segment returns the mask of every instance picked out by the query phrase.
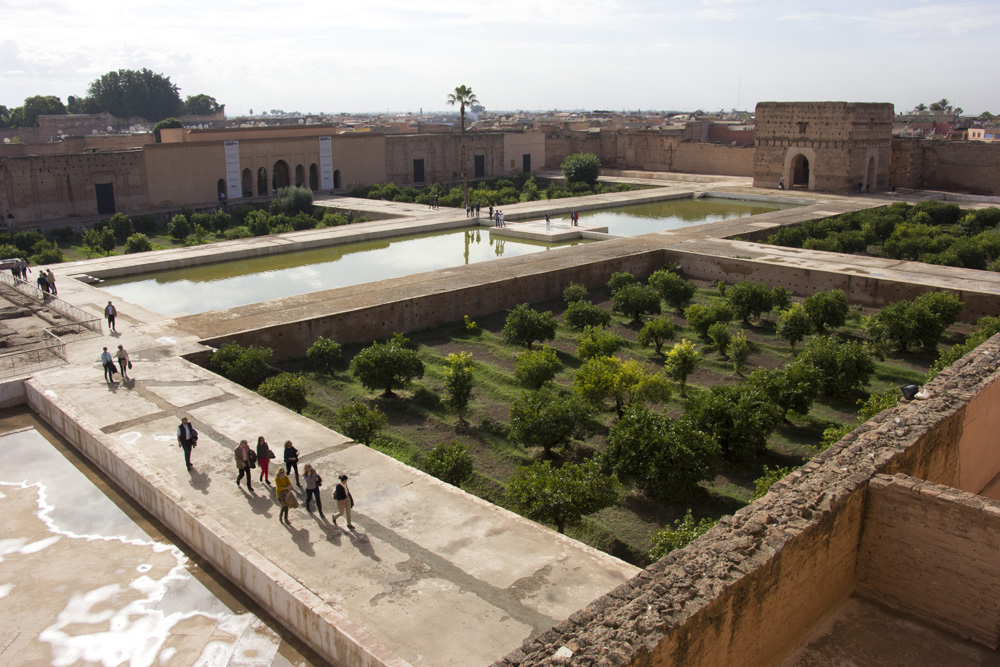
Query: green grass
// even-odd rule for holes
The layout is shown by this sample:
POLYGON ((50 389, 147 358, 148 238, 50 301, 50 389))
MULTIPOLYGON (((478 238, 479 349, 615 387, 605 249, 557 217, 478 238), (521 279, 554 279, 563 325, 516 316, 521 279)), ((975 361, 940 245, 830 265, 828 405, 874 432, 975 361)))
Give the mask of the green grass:
MULTIPOLYGON (((365 389, 349 375, 349 361, 363 346, 345 346, 344 358, 331 375, 304 369, 303 362, 285 364, 284 370, 303 370, 314 385, 305 414, 330 427, 333 413, 342 405, 356 398, 383 410, 390 420, 378 449, 409 464, 419 466, 420 457, 438 443, 454 440, 467 445, 475 463, 475 476, 463 488, 494 503, 503 504, 502 488, 518 468, 543 456, 541 449, 526 449, 506 437, 509 404, 523 391, 513 376, 514 360, 525 349, 509 346, 500 336, 506 312, 477 318, 478 330, 470 332, 462 321, 408 335, 425 365, 426 375, 396 397, 387 399, 365 389), (475 363, 475 386, 465 422, 444 402, 443 369, 448 353, 470 351, 475 363)), ((806 416, 791 413, 770 439, 767 451, 756 459, 738 463, 723 462, 716 478, 702 484, 695 496, 680 502, 665 502, 628 490, 617 505, 587 517, 582 526, 568 530, 569 535, 638 565, 647 564, 651 532, 670 524, 691 508, 695 518, 717 518, 732 513, 748 502, 765 465, 773 468, 799 465, 814 455, 824 429, 852 422, 866 393, 844 398, 821 397, 806 416)), ((684 337, 697 343, 701 361, 688 381, 689 396, 716 385, 741 382, 730 363, 671 310, 663 313, 678 327, 675 342, 684 337)), ((731 332, 744 328, 753 349, 744 376, 758 368, 780 368, 794 359, 790 346, 776 335, 774 312, 747 327, 733 322, 731 332)), ((910 383, 920 383, 937 353, 920 352, 906 355, 894 354, 879 362, 869 390, 910 383)), ((556 350, 564 366, 554 380, 558 389, 571 390, 574 373, 581 363, 574 353, 581 334, 563 325, 560 318, 566 306, 560 300, 533 305, 537 310, 551 310, 560 322, 555 340, 546 343, 556 350)), ((597 415, 603 425, 599 434, 554 451, 555 462, 582 460, 604 449, 606 433, 616 418, 610 403, 597 415)), ((637 359, 655 370, 662 368, 664 357, 636 343, 638 328, 622 315, 614 314, 609 328, 629 342, 617 356, 637 359)), ((847 325, 831 333, 846 339, 861 337, 860 316, 869 312, 856 309, 847 325)), ((694 299, 699 304, 721 298, 714 285, 702 284, 694 299)), ((675 390, 672 398, 660 408, 673 417, 682 413, 683 401, 675 390)), ((604 289, 590 294, 595 304, 610 310, 610 298, 604 289)), ((957 324, 947 335, 947 344, 961 340, 969 327, 957 324)))

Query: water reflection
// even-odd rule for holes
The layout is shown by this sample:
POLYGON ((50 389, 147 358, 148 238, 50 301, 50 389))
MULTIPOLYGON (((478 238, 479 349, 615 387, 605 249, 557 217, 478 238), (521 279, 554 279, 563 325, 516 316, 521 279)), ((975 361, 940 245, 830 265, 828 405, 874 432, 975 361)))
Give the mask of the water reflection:
POLYGON ((108 280, 101 287, 121 298, 166 315, 203 312, 328 289, 347 286, 507 257, 525 255, 580 243, 549 244, 518 239, 508 244, 494 242, 486 230, 468 229, 375 240, 273 255, 245 260, 223 262, 143 275, 140 279, 126 278, 108 280))
POLYGON ((688 198, 649 203, 604 210, 579 212, 582 224, 597 226, 607 226, 610 234, 621 236, 633 236, 678 228, 694 224, 703 224, 790 208, 797 205, 706 197, 701 199, 688 198))

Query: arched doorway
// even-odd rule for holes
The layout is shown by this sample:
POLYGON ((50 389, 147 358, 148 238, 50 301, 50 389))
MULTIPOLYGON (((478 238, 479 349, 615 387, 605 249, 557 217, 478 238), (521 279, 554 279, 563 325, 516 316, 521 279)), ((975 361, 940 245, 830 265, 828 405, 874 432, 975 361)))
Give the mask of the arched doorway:
POLYGON ((248 197, 253 196, 252 172, 248 167, 242 171, 241 190, 243 196, 248 197))
POLYGON ((335 170, 333 177, 333 189, 337 190, 341 188, 341 177, 340 170, 335 170))
POLYGON ((876 175, 876 161, 874 156, 870 156, 868 162, 865 179, 865 190, 869 191, 873 188, 877 188, 876 175))
POLYGON ((295 183, 296 187, 304 187, 305 183, 305 174, 303 166, 300 164, 296 166, 295 173, 295 183))
POLYGON ((257 196, 265 196, 269 194, 268 184, 267 171, 264 167, 259 167, 257 175, 257 196))
POLYGON ((792 160, 792 187, 809 188, 810 172, 810 167, 809 162, 805 155, 799 154, 792 160))
POLYGON ((318 176, 318 170, 317 165, 314 163, 310 165, 309 174, 309 186, 312 191, 316 191, 319 189, 318 176))
POLYGON ((289 166, 284 160, 279 160, 274 163, 273 172, 272 184, 275 191, 280 188, 289 187, 291 183, 290 180, 289 166))

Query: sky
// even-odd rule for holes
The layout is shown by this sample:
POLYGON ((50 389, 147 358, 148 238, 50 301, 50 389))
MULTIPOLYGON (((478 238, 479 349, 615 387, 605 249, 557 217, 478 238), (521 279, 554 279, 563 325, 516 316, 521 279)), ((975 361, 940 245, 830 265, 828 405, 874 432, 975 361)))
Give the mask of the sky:
POLYGON ((447 94, 459 85, 470 86, 487 110, 692 110, 752 109, 758 101, 815 101, 892 102, 898 112, 945 98, 968 114, 1000 113, 1000 88, 993 78, 1000 21, 1000 1, 790 0, 413 0, 302 0, 296 3, 254 0, 172 0, 168 2, 89 0, 0 0, 0 104, 14 108, 31 95, 84 96, 90 83, 109 70, 147 68, 169 77, 184 96, 206 93, 225 105, 229 117, 274 109, 304 113, 419 112, 445 111, 447 94))

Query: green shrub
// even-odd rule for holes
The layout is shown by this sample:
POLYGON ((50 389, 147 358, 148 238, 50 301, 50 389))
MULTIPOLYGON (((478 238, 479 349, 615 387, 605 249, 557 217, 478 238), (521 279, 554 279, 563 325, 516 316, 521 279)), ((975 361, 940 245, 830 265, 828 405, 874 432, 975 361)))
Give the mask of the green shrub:
POLYGON ((356 400, 343 406, 336 411, 333 421, 335 429, 345 436, 366 445, 370 445, 380 431, 388 422, 386 415, 376 407, 369 407, 356 400))
POLYGON ((684 547, 708 531, 718 523, 718 519, 701 518, 697 523, 693 518, 692 510, 688 509, 683 517, 674 521, 672 528, 668 527, 653 533, 651 539, 653 546, 649 553, 650 559, 657 561, 673 551, 684 547))
POLYGON ((30 261, 37 265, 53 264, 62 263, 65 259, 62 250, 55 246, 48 241, 37 243, 33 250, 34 254, 31 255, 30 261))
POLYGON ((152 244, 146 235, 141 233, 135 233, 128 237, 125 242, 125 253, 130 254, 144 252, 152 251, 152 244))
POLYGON ((583 332, 579 339, 577 350, 577 355, 582 361, 595 357, 610 357, 626 343, 624 339, 613 332, 607 331, 601 327, 593 327, 588 325, 584 327, 583 332))
POLYGON ((635 284, 638 282, 635 276, 628 272, 616 272, 612 274, 607 283, 607 290, 613 295, 616 291, 625 286, 635 284))
POLYGON ((313 207, 313 196, 312 191, 307 188, 301 187, 284 187, 279 189, 276 195, 272 200, 270 206, 272 213, 285 213, 293 216, 298 213, 302 213, 311 214, 313 207))
POLYGON ((589 299, 589 291, 583 285, 576 283, 570 283, 563 291, 562 296, 563 300, 568 304, 578 301, 589 299))
POLYGON ((509 344, 522 345, 531 350, 534 341, 543 342, 554 338, 557 325, 550 311, 543 312, 535 311, 525 303, 517 305, 509 311, 502 332, 503 339, 509 344))
POLYGON ((673 323, 664 317, 657 317, 646 322, 638 335, 638 342, 641 346, 646 347, 653 343, 656 353, 660 354, 663 343, 675 337, 675 328, 673 323))
POLYGON ((298 374, 283 372, 264 380, 257 389, 257 393, 264 397, 296 412, 301 413, 308 403, 307 398, 310 387, 309 381, 304 377, 298 374))
POLYGON ((253 237, 254 235, 248 227, 244 226, 236 226, 225 231, 224 238, 227 240, 233 240, 253 237))
POLYGON ((268 363, 274 351, 270 348, 259 346, 244 347, 234 342, 228 342, 211 355, 209 362, 209 366, 230 380, 247 387, 258 387, 270 371, 268 363))
POLYGON ((771 487, 776 483, 796 470, 794 467, 779 467, 771 470, 766 464, 763 469, 763 475, 754 481, 755 488, 751 500, 756 500, 765 496, 771 487))
POLYGON ((530 350, 518 355, 515 361, 515 377, 520 384, 530 389, 537 389, 553 379, 562 367, 562 363, 558 358, 556 352, 547 346, 543 346, 538 350, 530 350))
POLYGON ((381 389, 385 397, 394 396, 393 388, 406 388, 413 379, 422 377, 424 373, 424 365, 415 351, 406 347, 407 340, 398 334, 384 343, 376 342, 356 355, 351 363, 351 374, 370 390, 381 389))
POLYGON ((448 403, 456 408, 460 419, 464 419, 464 415, 467 409, 471 396, 474 378, 472 356, 469 352, 449 353, 446 359, 446 364, 444 370, 444 387, 448 397, 448 403))
POLYGON ((47 231, 47 236, 55 243, 66 245, 70 244, 75 236, 75 233, 71 227, 67 226, 53 228, 47 231))
POLYGON ((707 333, 709 339, 713 341, 720 355, 725 355, 727 346, 729 345, 732 335, 727 324, 722 322, 715 322, 708 328, 707 333))
POLYGON ((157 233, 159 228, 154 218, 150 216, 138 216, 132 221, 133 231, 136 233, 142 233, 148 236, 155 236, 157 233))
POLYGON ((329 373, 332 373, 333 367, 340 359, 342 355, 342 346, 331 339, 320 336, 314 342, 308 349, 306 353, 307 360, 315 367, 329 373))
POLYGON ((589 326, 595 326, 600 327, 605 326, 611 322, 611 314, 607 311, 593 304, 586 300, 582 299, 570 302, 564 314, 564 323, 571 328, 579 330, 589 326))
POLYGON ((449 484, 459 487, 472 476, 474 469, 472 458, 466 445, 452 441, 448 443, 439 443, 420 459, 420 466, 425 472, 449 484))
POLYGON ((560 166, 568 184, 581 183, 589 185, 593 185, 597 180, 600 173, 601 163, 599 158, 595 155, 591 153, 576 153, 566 157, 560 166))
POLYGON ((192 228, 188 218, 179 214, 172 217, 167 226, 167 233, 173 238, 178 241, 182 241, 190 235, 192 228))
POLYGON ((113 215, 108 222, 117 243, 124 244, 127 238, 133 234, 133 226, 132 222, 128 216, 120 212, 113 215))

